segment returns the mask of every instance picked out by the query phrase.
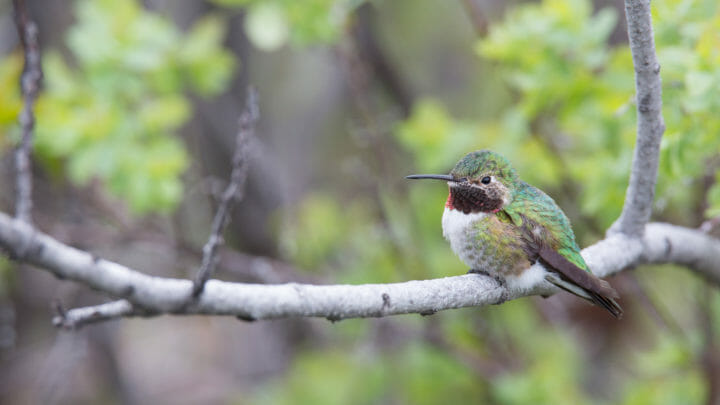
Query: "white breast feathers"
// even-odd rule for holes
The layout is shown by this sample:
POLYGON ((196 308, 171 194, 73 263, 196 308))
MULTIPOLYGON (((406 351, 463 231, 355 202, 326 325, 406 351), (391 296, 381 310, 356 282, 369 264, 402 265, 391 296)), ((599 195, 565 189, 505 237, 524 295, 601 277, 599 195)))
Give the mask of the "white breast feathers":
POLYGON ((471 268, 475 268, 477 260, 482 253, 478 251, 471 226, 475 222, 485 217, 487 214, 482 212, 465 214, 462 212, 454 209, 450 209, 446 207, 442 217, 443 236, 448 240, 454 253, 459 256, 462 261, 471 268))

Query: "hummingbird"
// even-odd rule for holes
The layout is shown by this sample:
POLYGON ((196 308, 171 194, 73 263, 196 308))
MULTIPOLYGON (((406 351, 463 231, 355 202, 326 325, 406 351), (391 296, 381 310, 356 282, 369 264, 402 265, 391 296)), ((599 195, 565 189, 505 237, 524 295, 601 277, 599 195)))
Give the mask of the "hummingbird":
POLYGON ((442 218, 443 235, 449 242, 454 253, 470 268, 470 272, 483 273, 495 277, 512 288, 527 291, 545 280, 608 311, 616 318, 621 318, 623 311, 615 300, 619 296, 609 283, 593 275, 581 255, 569 219, 551 197, 520 179, 508 160, 501 155, 487 149, 467 153, 447 175, 430 174, 408 175, 406 179, 433 179, 447 181, 449 192, 442 218))

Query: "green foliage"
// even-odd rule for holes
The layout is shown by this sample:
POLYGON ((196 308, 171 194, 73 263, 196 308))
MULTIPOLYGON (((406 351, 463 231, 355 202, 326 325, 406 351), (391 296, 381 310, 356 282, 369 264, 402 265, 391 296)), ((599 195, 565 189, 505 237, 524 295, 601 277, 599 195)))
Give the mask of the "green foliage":
MULTIPOLYGON (((600 219, 605 227, 616 217, 622 203, 635 133, 633 74, 630 53, 626 46, 608 47, 607 40, 617 18, 611 10, 601 10, 592 16, 592 4, 586 0, 559 1, 547 0, 542 3, 522 6, 510 12, 503 23, 493 27, 489 36, 480 42, 478 49, 482 56, 498 62, 509 84, 518 94, 515 117, 526 122, 525 127, 530 128, 523 138, 542 137, 550 144, 564 145, 560 150, 566 170, 573 180, 584 185, 580 199, 584 213, 600 219)), ((719 153, 720 141, 716 136, 720 123, 710 118, 717 115, 719 105, 716 99, 720 73, 717 63, 717 35, 720 19, 716 2, 668 0, 654 3, 657 46, 663 71, 664 112, 667 129, 662 146, 662 162, 658 187, 658 206, 660 213, 674 213, 689 217, 699 202, 693 200, 694 195, 685 191, 707 170, 707 162, 719 153), (681 22, 686 29, 676 30, 681 22)), ((711 197, 712 209, 717 209, 718 200, 714 191, 711 197)))
POLYGON ((353 356, 346 353, 335 351, 328 351, 321 353, 310 353, 300 356, 295 363, 295 369, 290 379, 282 389, 270 389, 266 394, 259 397, 256 403, 289 404, 296 404, 300 403, 324 405, 337 404, 367 404, 374 403, 373 399, 382 393, 387 375, 383 369, 377 366, 376 358, 357 355, 353 356))
POLYGON ((585 396, 581 390, 579 381, 581 366, 578 362, 578 355, 572 351, 572 342, 567 339, 563 341, 547 342, 541 344, 545 351, 531 361, 528 367, 520 372, 503 376, 497 379, 493 386, 494 395, 498 402, 504 404, 577 404, 585 402, 585 396))
POLYGON ((182 196, 181 175, 187 166, 187 151, 175 133, 190 117, 190 103, 184 92, 189 90, 205 96, 217 94, 225 88, 234 68, 234 59, 221 45, 225 30, 224 21, 216 16, 203 17, 185 34, 160 15, 147 12, 134 0, 116 1, 77 1, 76 6, 77 24, 73 25, 67 37, 67 44, 75 59, 76 67, 71 68, 56 51, 44 54, 45 91, 38 100, 36 146, 38 157, 50 167, 64 166, 70 180, 81 186, 96 178, 104 181, 111 192, 127 201, 133 212, 168 211, 174 208, 182 196))
POLYGON ((443 172, 448 170, 448 166, 458 160, 458 156, 463 156, 466 152, 474 147, 475 141, 481 134, 477 125, 452 119, 440 104, 432 100, 425 99, 420 101, 414 106, 413 115, 409 120, 401 124, 397 130, 397 135, 400 141, 416 158, 416 163, 421 170, 431 172, 443 172), (427 151, 434 151, 428 154, 427 151))
POLYGON ((646 376, 645 381, 629 384, 623 404, 630 405, 648 405, 652 404, 667 405, 681 403, 701 403, 705 395, 705 389, 701 373, 695 366, 695 355, 690 351, 686 342, 665 338, 656 345, 653 351, 638 354, 630 363, 637 366, 639 372, 646 376))
MULTIPOLYGON (((521 129, 512 141, 521 143, 533 138, 542 140, 543 147, 560 166, 560 176, 583 185, 581 199, 582 212, 599 219, 605 227, 616 218, 622 203, 632 149, 634 130, 634 116, 627 106, 633 94, 633 71, 629 51, 625 47, 608 48, 607 39, 618 19, 612 10, 604 9, 593 15, 591 2, 584 0, 559 1, 549 0, 541 3, 522 6, 510 11, 503 22, 492 27, 489 36, 479 43, 478 50, 482 56, 498 62, 498 67, 518 96, 517 105, 508 108, 514 126, 521 129)), ((516 152, 510 160, 519 161, 525 158, 516 152)), ((541 168, 544 164, 533 160, 533 167, 541 168)), ((540 186, 549 186, 541 178, 540 186)))
POLYGON ((6 146, 5 142, 9 139, 9 131, 14 128, 22 107, 22 101, 19 90, 19 82, 23 64, 23 56, 19 53, 13 53, 0 62, 0 150, 4 150, 6 146))
MULTIPOLYGON (((490 148, 507 155, 528 182, 550 190, 562 182, 582 184, 579 204, 582 211, 605 228, 616 218, 622 205, 636 129, 632 59, 627 46, 608 46, 607 40, 618 19, 612 10, 605 9, 593 14, 589 0, 548 0, 514 8, 508 12, 503 22, 492 26, 488 37, 480 41, 477 49, 481 56, 495 62, 496 69, 516 95, 517 101, 495 119, 473 122, 452 119, 437 102, 425 101, 417 106, 410 120, 398 128, 398 137, 414 154, 418 167, 444 171, 465 152, 473 148, 490 148)), ((720 152, 719 121, 715 119, 720 105, 715 96, 720 90, 717 42, 720 14, 716 1, 668 1, 654 3, 657 47, 663 69, 664 113, 667 129, 663 140, 656 212, 680 218, 691 218, 702 197, 686 190, 699 187, 698 180, 710 167, 708 162, 720 152)), ((720 211, 720 193, 716 184, 709 192, 710 214, 720 211)))
POLYGON ((374 220, 374 214, 368 210, 369 202, 363 199, 346 202, 340 201, 332 195, 316 193, 306 197, 297 208, 287 230, 283 233, 281 241, 285 254, 301 267, 320 272, 327 268, 332 274, 333 279, 345 282, 388 282, 401 280, 396 267, 401 258, 394 246, 390 235, 386 234, 374 220))
POLYGON ((361 350, 350 352, 329 351, 310 353, 300 356, 294 364, 290 380, 281 386, 272 387, 256 399, 256 403, 291 404, 315 404, 322 405, 345 404, 408 403, 416 404, 461 403, 470 398, 476 398, 483 394, 483 385, 477 383, 467 368, 458 361, 431 347, 415 343, 400 350, 383 353, 365 353, 361 350))
POLYGON ((291 230, 283 235, 283 244, 286 253, 298 264, 307 268, 314 268, 329 260, 332 253, 338 251, 347 238, 350 225, 348 221, 353 216, 345 216, 342 208, 329 196, 318 194, 306 196, 297 209, 296 215, 297 221, 292 224, 291 230))
POLYGON ((282 46, 289 40, 295 45, 326 44, 337 41, 343 29, 350 12, 365 0, 306 0, 302 1, 282 0, 212 0, 216 3, 227 6, 247 8, 247 16, 246 33, 253 44, 260 49, 268 51, 274 50, 282 46))
MULTIPOLYGON (((661 184, 666 193, 680 194, 682 190, 710 169, 717 169, 717 163, 709 164, 710 160, 720 152, 720 140, 716 135, 720 129, 720 123, 717 119, 720 103, 716 97, 720 88, 720 51, 717 46, 720 27, 720 5, 715 2, 703 0, 685 1, 674 0, 658 4, 655 10, 655 18, 665 22, 657 28, 658 53, 662 67, 664 104, 664 112, 667 128, 662 147, 661 173, 668 181, 661 184), (682 29, 676 29, 681 24, 682 29)), ((709 194, 710 210, 707 215, 716 215, 720 210, 720 193, 716 182, 709 194)))
POLYGON ((9 296, 12 290, 12 287, 15 282, 18 273, 14 271, 11 261, 3 256, 4 257, 0 257, 0 299, 4 299, 9 296))

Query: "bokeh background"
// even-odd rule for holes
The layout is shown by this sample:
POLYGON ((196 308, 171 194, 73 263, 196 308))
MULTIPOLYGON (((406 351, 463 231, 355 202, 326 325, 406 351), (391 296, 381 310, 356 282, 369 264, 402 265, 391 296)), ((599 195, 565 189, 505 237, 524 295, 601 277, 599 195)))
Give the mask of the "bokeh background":
MULTIPOLYGON (((216 277, 242 282, 383 283, 461 274, 467 271, 442 239, 440 219, 447 191, 442 184, 405 182, 404 175, 419 172, 446 173, 465 152, 486 147, 507 155, 524 179, 551 194, 571 218, 581 247, 599 240, 621 210, 634 143, 635 113, 633 72, 621 0, 494 1, 490 0, 217 0, 209 1, 131 0, 28 1, 29 12, 39 25, 45 79, 37 109, 34 170, 35 221, 42 230, 65 242, 157 276, 192 277, 209 231, 217 194, 228 177, 238 119, 249 83, 259 90, 261 113, 244 200, 235 207, 216 277)), ((53 307, 91 305, 111 298, 2 258, 0 262, 0 403, 436 404, 443 403, 522 404, 709 404, 720 400, 720 297, 716 289, 685 269, 672 266, 639 267, 611 278, 627 314, 621 322, 567 294, 516 300, 499 306, 333 323, 323 319, 294 319, 248 323, 224 317, 163 317, 114 321, 71 332, 52 328, 53 307)), ((665 130, 654 219, 696 228, 720 213, 720 188, 715 184, 720 163, 720 5, 714 0, 653 0, 652 7, 663 80, 665 130)), ((13 212, 13 149, 18 139, 19 79, 23 63, 9 0, 2 0, 0 12, 0 208, 13 212)))

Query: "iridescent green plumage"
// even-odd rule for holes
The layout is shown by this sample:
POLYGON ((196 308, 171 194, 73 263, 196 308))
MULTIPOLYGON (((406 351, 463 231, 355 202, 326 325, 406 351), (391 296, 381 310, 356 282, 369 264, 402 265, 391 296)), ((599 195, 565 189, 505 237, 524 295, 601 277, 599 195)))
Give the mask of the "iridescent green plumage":
POLYGON ((483 150, 470 153, 458 162, 449 175, 416 175, 409 178, 434 178, 448 181, 450 193, 443 218, 443 232, 457 255, 474 269, 486 271, 519 282, 524 288, 528 288, 527 284, 540 282, 535 273, 526 272, 532 265, 540 260, 549 271, 542 277, 562 288, 605 308, 617 317, 621 316, 622 310, 613 299, 618 296, 608 283, 594 276, 580 254, 570 222, 552 198, 540 190, 520 180, 509 161, 502 156, 491 151, 483 150))
POLYGON ((522 235, 533 230, 528 221, 533 225, 542 227, 547 231, 542 234, 543 241, 578 267, 589 272, 589 268, 580 254, 580 249, 576 242, 569 220, 553 199, 543 192, 519 179, 516 172, 507 159, 493 151, 483 150, 470 153, 457 163, 451 174, 455 178, 475 178, 489 176, 493 176, 506 187, 509 193, 508 203, 503 206, 499 217, 501 221, 510 221, 517 227, 518 235, 526 238, 530 235, 522 235))

